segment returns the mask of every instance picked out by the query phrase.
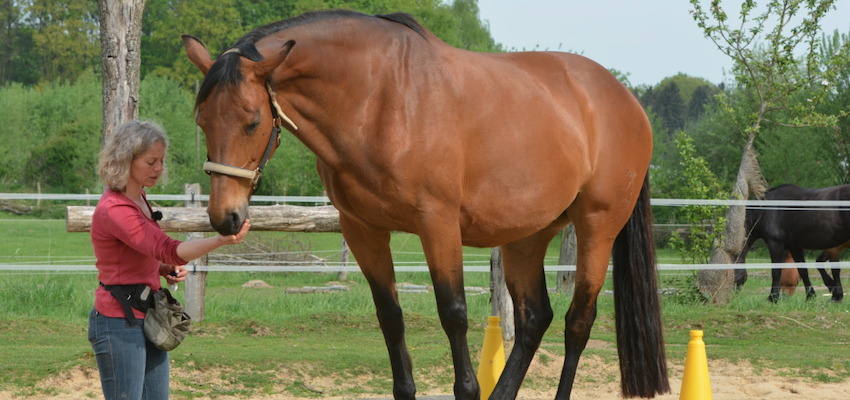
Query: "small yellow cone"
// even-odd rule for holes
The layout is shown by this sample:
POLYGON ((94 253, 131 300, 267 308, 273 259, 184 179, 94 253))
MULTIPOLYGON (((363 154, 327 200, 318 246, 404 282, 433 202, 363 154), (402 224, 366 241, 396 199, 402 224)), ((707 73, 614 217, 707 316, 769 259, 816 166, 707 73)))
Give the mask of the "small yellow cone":
POLYGON ((477 378, 481 389, 481 400, 488 400, 505 366, 505 357, 501 329, 499 325, 501 319, 497 316, 488 316, 488 326, 486 329, 477 378))
POLYGON ((703 334, 703 330, 691 330, 690 335, 691 339, 688 345, 685 367, 680 396, 679 400, 712 400, 711 390, 704 341, 702 340, 703 334))

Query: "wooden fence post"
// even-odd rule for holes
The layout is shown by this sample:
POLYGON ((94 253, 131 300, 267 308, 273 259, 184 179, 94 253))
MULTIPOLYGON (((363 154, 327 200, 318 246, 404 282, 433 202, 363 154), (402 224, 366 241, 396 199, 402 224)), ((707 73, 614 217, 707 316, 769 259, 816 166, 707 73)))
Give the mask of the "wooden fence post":
POLYGON ((492 315, 500 317, 500 326, 502 333, 503 341, 509 341, 514 339, 515 335, 514 312, 513 303, 506 286, 500 247, 494 247, 491 251, 491 279, 490 284, 492 315))
MULTIPOLYGON (((206 265, 207 256, 203 256, 202 258, 189 261, 186 267, 189 273, 185 282, 185 303, 187 313, 194 321, 199 322, 204 321, 204 310, 205 284, 207 275, 207 271, 195 271, 198 266, 206 265)), ((201 194, 200 185, 197 183, 193 184, 184 184, 185 194, 191 197, 186 202, 185 207, 201 207, 200 196, 201 194)), ((186 235, 186 241, 204 239, 204 234, 199 232, 191 232, 186 235)))
MULTIPOLYGON (((349 254, 350 252, 344 237, 342 239, 342 244, 340 266, 344 267, 348 266, 349 258, 349 254)), ((337 280, 341 282, 347 279, 347 271, 341 270, 338 274, 337 280)))
MULTIPOLYGON (((574 225, 571 223, 562 230, 562 238, 558 265, 574 265, 577 261, 577 242, 574 225)), ((559 271, 557 274, 556 289, 558 293, 568 294, 572 294, 574 290, 576 272, 572 271, 559 271)))

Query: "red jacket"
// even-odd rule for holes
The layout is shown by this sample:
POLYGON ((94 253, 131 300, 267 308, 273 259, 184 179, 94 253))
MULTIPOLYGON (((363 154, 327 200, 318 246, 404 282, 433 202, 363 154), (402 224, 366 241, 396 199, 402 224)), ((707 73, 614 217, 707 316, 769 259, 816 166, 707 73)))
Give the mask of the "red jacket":
MULTIPOLYGON (((118 285, 145 284, 153 290, 159 290, 161 286, 159 270, 160 263, 179 265, 188 263, 177 255, 177 246, 183 242, 171 238, 163 232, 157 222, 146 217, 138 205, 121 193, 107 189, 99 200, 92 218, 91 235, 96 261, 99 281, 105 285, 118 285)), ((95 294, 95 308, 99 313, 108 317, 125 317, 125 313, 116 299, 99 284, 95 294)), ((143 319, 145 313, 133 308, 136 318, 143 319)), ((143 190, 142 195, 150 210, 143 190)))

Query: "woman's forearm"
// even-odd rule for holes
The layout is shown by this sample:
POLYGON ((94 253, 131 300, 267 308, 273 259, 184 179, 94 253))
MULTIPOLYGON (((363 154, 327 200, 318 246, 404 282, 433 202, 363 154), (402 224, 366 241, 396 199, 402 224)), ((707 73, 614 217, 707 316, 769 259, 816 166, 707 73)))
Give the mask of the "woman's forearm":
POLYGON ((246 219, 237 234, 224 236, 220 235, 203 239, 184 242, 178 245, 177 250, 177 255, 184 260, 189 261, 197 259, 218 248, 225 245, 230 245, 242 243, 250 228, 250 220, 246 219))
POLYGON ((203 239, 184 242, 178 245, 177 250, 177 255, 184 260, 189 261, 199 258, 227 243, 222 236, 216 234, 216 236, 203 239))

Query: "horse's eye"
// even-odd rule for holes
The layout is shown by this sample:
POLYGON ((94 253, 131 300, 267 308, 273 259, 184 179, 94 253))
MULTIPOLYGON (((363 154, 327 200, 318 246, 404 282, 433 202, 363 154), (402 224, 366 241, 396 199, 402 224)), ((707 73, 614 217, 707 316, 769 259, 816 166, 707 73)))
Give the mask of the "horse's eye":
POLYGON ((261 121, 257 120, 247 126, 246 132, 249 134, 253 133, 256 129, 261 121))

